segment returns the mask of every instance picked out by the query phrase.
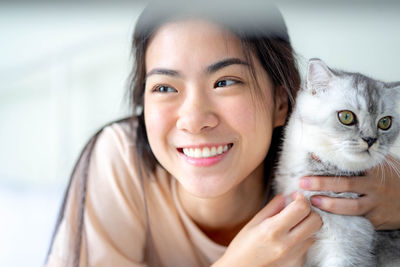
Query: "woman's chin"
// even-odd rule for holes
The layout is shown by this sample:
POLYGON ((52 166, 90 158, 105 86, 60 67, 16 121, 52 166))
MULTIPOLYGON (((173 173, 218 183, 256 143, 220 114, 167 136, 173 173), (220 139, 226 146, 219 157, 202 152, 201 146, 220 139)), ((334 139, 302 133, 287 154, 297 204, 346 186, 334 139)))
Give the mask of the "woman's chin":
POLYGON ((178 181, 186 192, 196 197, 201 198, 205 198, 209 199, 212 198, 216 198, 226 193, 231 189, 232 185, 228 184, 222 180, 217 178, 209 177, 202 177, 197 179, 192 177, 190 180, 186 179, 182 182, 178 181))

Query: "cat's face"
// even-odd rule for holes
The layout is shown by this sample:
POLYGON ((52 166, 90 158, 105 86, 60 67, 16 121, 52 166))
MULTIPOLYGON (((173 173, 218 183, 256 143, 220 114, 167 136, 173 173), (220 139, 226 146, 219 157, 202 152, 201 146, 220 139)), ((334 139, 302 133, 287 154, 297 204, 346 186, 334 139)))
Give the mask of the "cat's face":
POLYGON ((312 148, 317 151, 311 151, 331 162, 343 170, 354 171, 366 170, 380 163, 386 156, 398 137, 400 129, 399 104, 399 95, 400 87, 393 86, 356 74, 330 71, 322 61, 310 61, 307 81, 307 88, 300 93, 301 117, 313 130, 312 148))

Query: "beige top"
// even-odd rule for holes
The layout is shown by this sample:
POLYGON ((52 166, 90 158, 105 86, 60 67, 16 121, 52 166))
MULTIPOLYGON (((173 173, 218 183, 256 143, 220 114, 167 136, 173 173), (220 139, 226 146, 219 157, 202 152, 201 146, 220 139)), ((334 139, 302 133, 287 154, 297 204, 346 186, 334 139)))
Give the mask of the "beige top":
MULTIPOLYGON (((176 190, 176 180, 169 175, 164 169, 158 166, 154 175, 144 176, 143 187, 140 181, 135 153, 135 141, 131 130, 126 122, 122 122, 106 127, 100 135, 94 148, 89 167, 88 183, 84 219, 83 246, 81 260, 82 266, 147 266, 145 245, 148 238, 146 234, 146 228, 150 225, 153 242, 151 257, 160 259, 158 266, 208 266, 222 256, 226 248, 212 241, 198 228, 181 207, 176 190), (143 188, 146 195, 149 223, 146 217, 146 210, 143 198, 143 188)), ((73 212, 78 207, 74 197, 76 184, 72 184, 72 196, 68 203, 65 216, 55 240, 54 246, 47 266, 70 266, 68 253, 68 240, 73 235, 70 222, 73 212)))

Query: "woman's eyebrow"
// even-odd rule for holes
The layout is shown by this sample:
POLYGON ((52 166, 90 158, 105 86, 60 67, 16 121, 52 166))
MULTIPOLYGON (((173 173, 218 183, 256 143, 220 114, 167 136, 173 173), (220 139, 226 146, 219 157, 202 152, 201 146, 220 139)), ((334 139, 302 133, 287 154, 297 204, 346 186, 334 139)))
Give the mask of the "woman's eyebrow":
POLYGON ((249 66, 249 64, 241 59, 237 58, 227 58, 212 64, 206 68, 208 69, 205 71, 209 74, 211 74, 221 69, 230 65, 238 64, 241 65, 249 66))
POLYGON ((160 68, 157 68, 153 69, 146 74, 146 78, 151 75, 157 74, 162 75, 164 75, 176 77, 180 77, 182 76, 178 71, 170 69, 160 68))
MULTIPOLYGON (((210 65, 206 68, 206 73, 209 74, 215 73, 217 71, 225 67, 236 64, 247 66, 249 66, 250 65, 246 62, 238 58, 228 58, 217 62, 210 65)), ((151 70, 146 74, 146 80, 149 76, 157 74, 160 75, 165 75, 175 77, 182 77, 183 75, 178 71, 172 69, 160 68, 155 68, 151 70)))

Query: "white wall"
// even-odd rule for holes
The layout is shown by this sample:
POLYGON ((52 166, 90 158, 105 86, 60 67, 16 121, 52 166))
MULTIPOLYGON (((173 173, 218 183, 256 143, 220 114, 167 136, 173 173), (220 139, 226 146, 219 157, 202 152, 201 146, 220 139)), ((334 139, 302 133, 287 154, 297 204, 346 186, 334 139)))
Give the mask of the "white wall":
POLYGON ((58 183, 66 178, 78 153, 91 134, 104 123, 128 113, 123 101, 123 94, 130 68, 130 45, 131 33, 141 5, 135 4, 120 6, 107 5, 97 6, 93 5, 41 4, 25 4, 23 5, 5 5, 1 7, 0 14, 1 35, 3 40, 0 44, 0 127, 0 178, 13 184, 30 183, 51 184, 58 183))
POLYGON ((303 61, 303 67, 309 58, 319 57, 332 67, 365 74, 385 81, 400 81, 400 69, 398 65, 400 61, 400 2, 396 1, 317 1, 281 1, 278 5, 287 23, 293 45, 303 61))

